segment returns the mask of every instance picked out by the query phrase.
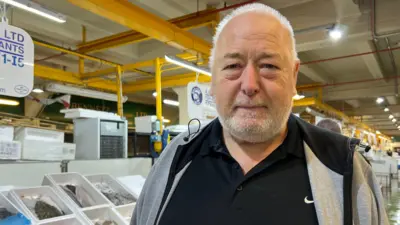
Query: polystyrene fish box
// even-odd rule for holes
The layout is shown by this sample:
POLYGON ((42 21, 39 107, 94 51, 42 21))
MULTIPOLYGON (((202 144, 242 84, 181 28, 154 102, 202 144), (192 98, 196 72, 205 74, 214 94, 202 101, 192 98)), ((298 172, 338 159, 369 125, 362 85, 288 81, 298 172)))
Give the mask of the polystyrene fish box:
POLYGON ((96 187, 98 191, 99 191, 108 199, 110 204, 114 206, 118 206, 130 204, 135 203, 137 199, 129 189, 128 189, 121 183, 110 175, 108 174, 99 174, 95 175, 89 175, 85 176, 92 184, 92 185, 96 187), (98 188, 97 184, 99 184, 100 183, 107 185, 112 191, 113 191, 119 194, 125 198, 127 203, 125 204, 117 204, 111 200, 98 188))
POLYGON ((126 205, 115 207, 115 209, 118 213, 119 214, 124 218, 124 220, 128 222, 128 224, 130 223, 133 212, 136 205, 136 203, 131 203, 133 204, 126 205))
POLYGON ((84 225, 89 223, 82 222, 76 218, 65 218, 63 219, 55 219, 52 221, 42 222, 37 224, 44 225, 84 225))
POLYGON ((38 128, 22 127, 17 127, 15 130, 14 136, 14 140, 22 141, 27 140, 37 140, 41 141, 54 142, 63 143, 64 141, 64 132, 52 130, 42 129, 38 128))
POLYGON ((17 141, 6 141, 0 140, 0 159, 5 160, 17 160, 21 159, 21 143, 17 141))
MULTIPOLYGON (((72 206, 79 209, 96 207, 101 206, 109 206, 110 204, 109 202, 85 177, 78 173, 62 173, 58 174, 53 174, 45 175, 42 185, 49 185, 54 187, 60 195, 64 196, 72 206), (70 192, 67 193, 61 186, 65 186, 68 185, 72 185, 79 188, 79 193, 83 193, 79 196, 84 196, 79 200, 75 199, 76 195, 71 196, 70 192)), ((78 188, 75 190, 78 191, 78 188)))
POLYGON ((112 221, 118 225, 128 225, 129 223, 124 220, 121 215, 120 215, 113 209, 109 207, 101 207, 103 208, 90 209, 86 210, 86 209, 83 211, 85 215, 89 218, 93 225, 94 224, 96 223, 96 220, 107 221, 112 221))
POLYGON ((14 189, 9 192, 8 198, 21 210, 23 214, 32 219, 32 221, 36 223, 47 222, 53 221, 56 218, 60 219, 64 219, 74 217, 73 211, 71 209, 60 196, 57 195, 55 191, 51 187, 47 186, 40 187, 36 187, 19 189, 14 189), (39 197, 41 196, 45 196, 51 199, 54 204, 62 211, 64 215, 47 219, 40 220, 35 213, 30 210, 26 204, 26 200, 23 199, 26 197, 39 197))
POLYGON ((5 141, 13 141, 14 139, 14 127, 12 126, 0 126, 0 140, 5 141))
POLYGON ((33 160, 50 161, 73 160, 75 159, 76 148, 76 144, 67 143, 49 142, 41 140, 23 140, 22 143, 22 150, 21 159, 26 160, 33 160))

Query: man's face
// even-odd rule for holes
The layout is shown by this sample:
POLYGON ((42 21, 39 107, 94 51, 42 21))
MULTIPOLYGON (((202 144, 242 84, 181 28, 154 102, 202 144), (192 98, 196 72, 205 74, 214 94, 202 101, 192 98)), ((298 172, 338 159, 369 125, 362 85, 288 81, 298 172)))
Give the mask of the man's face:
POLYGON ((214 65, 212 69, 213 78, 212 83, 212 92, 215 99, 220 121, 225 129, 233 136, 240 141, 255 143, 268 141, 280 133, 286 124, 292 105, 292 98, 296 92, 296 84, 299 62, 295 60, 292 54, 292 44, 289 31, 284 28, 274 17, 257 13, 246 13, 231 20, 224 28, 217 43, 214 65))

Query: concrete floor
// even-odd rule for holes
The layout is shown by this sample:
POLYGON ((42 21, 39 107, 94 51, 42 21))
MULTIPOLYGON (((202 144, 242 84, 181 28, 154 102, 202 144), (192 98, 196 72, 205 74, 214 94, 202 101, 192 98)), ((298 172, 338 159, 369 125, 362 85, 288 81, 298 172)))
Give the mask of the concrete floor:
POLYGON ((393 179, 391 183, 391 188, 384 188, 383 190, 383 194, 386 202, 386 206, 387 212, 390 222, 391 225, 400 225, 400 192, 399 185, 400 179, 393 179))

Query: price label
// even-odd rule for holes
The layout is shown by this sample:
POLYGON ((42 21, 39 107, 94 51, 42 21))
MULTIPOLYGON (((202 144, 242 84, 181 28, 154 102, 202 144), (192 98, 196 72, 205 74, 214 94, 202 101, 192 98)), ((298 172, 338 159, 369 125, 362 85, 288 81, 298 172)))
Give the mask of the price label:
POLYGON ((32 39, 29 34, 20 28, 8 25, 6 22, 0 22, 0 95, 3 95, 17 97, 25 97, 32 91, 34 78, 34 47, 32 39))

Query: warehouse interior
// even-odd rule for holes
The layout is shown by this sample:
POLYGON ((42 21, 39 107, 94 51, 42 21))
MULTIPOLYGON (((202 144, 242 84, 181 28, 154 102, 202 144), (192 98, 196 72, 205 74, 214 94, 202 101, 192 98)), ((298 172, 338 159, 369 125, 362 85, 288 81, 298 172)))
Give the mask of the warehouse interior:
MULTIPOLYGON (((258 1, 230 0, 47 0, 14 1, 36 6, 60 16, 63 20, 58 22, 12 5, 13 1, 0 0, 1 11, 10 25, 26 31, 33 40, 34 46, 33 90, 27 97, 21 98, 0 95, 0 99, 18 102, 13 105, 0 105, 0 125, 14 127, 14 142, 19 128, 27 127, 65 133, 63 141, 76 144, 76 155, 84 161, 70 160, 67 172, 82 174, 110 174, 115 177, 134 175, 146 177, 154 160, 148 142, 150 133, 145 135, 138 131, 137 117, 152 116, 149 126, 159 126, 160 118, 165 127, 186 127, 191 118, 189 114, 188 84, 195 81, 206 85, 211 82, 211 76, 168 62, 164 56, 175 56, 204 70, 208 70, 208 59, 215 29, 221 19, 237 7, 252 3, 263 3, 276 9, 289 19, 295 32, 296 48, 301 64, 297 82, 298 99, 294 99, 293 113, 312 124, 322 117, 332 118, 340 122, 346 135, 358 138, 366 142, 379 154, 385 156, 388 151, 395 153, 386 164, 380 163, 376 168, 385 198, 391 225, 400 224, 400 194, 398 172, 400 145, 400 98, 399 94, 400 64, 400 0, 262 0, 258 1), (131 160, 121 162, 114 158, 104 168, 98 169, 104 161, 92 162, 87 153, 78 154, 78 143, 82 142, 85 148, 91 148, 88 137, 84 136, 83 141, 75 137, 78 127, 82 133, 91 133, 87 123, 76 123, 59 111, 65 108, 91 110, 114 114, 126 121, 126 155, 122 157, 131 160), (77 93, 86 90, 118 96, 112 101, 77 93), (71 93, 60 91, 64 87, 80 89, 71 93), (62 97, 67 94, 69 100, 66 108, 62 97), (136 146, 142 139, 145 140, 140 148, 136 146)), ((0 175, 1 185, 31 185, 58 184, 58 175, 46 175, 41 184, 43 174, 59 173, 61 160, 42 162, 40 154, 28 162, 9 162, 0 164, 5 169, 13 167, 22 177, 10 184, 16 178, 8 174, 0 175), (38 173, 27 180, 22 176, 27 164, 38 173)), ((125 208, 117 208, 112 212, 133 211, 132 203, 125 208)), ((17 199, 18 192, 12 192, 12 198, 17 199)), ((160 153, 161 147, 154 147, 156 153, 160 153)))

